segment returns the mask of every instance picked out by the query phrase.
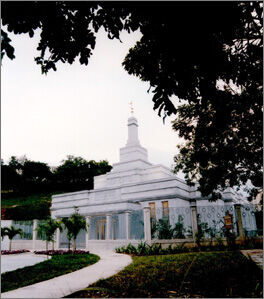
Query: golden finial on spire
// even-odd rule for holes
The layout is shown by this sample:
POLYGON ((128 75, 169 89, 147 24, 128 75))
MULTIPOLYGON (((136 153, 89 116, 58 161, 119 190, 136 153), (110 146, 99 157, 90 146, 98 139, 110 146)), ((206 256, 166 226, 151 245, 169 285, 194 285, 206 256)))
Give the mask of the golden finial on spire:
POLYGON ((131 115, 133 115, 134 111, 133 102, 132 101, 129 103, 130 107, 131 115))

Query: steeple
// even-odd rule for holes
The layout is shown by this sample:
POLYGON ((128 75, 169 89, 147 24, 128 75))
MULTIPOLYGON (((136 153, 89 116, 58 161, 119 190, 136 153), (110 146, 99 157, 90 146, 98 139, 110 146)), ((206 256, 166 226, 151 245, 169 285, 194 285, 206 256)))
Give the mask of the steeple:
POLYGON ((128 119, 128 138, 126 146, 135 146, 141 144, 139 143, 138 134, 138 123, 136 118, 132 116, 128 119))
POLYGON ((143 162, 147 162, 148 164, 148 157, 147 150, 141 146, 139 141, 138 134, 138 123, 137 119, 133 116, 128 117, 128 125, 127 123, 128 129, 128 139, 125 147, 121 148, 120 149, 120 161, 121 163, 126 162, 137 161, 139 160, 143 162))

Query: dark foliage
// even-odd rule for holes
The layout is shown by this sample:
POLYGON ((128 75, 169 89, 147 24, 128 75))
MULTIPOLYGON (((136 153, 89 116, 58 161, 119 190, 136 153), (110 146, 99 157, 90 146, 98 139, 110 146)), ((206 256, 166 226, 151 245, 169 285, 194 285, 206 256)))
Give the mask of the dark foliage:
POLYGON ((2 194, 3 198, 13 197, 17 197, 22 195, 26 195, 57 192, 58 190, 67 191, 78 191, 84 189, 93 189, 93 180, 94 176, 104 174, 110 171, 112 167, 104 160, 97 162, 93 160, 87 161, 81 157, 67 156, 67 159, 62 161, 62 164, 55 168, 52 172, 50 168, 46 163, 32 161, 28 160, 25 156, 19 159, 13 156, 7 164, 1 163, 2 173, 1 179, 2 187, 2 194))
POLYGON ((185 144, 179 146, 180 152, 175 158, 175 171, 183 170, 188 184, 192 185, 195 180, 199 182, 199 190, 213 201, 222 196, 218 191, 229 186, 241 186, 249 179, 258 190, 262 185, 262 111, 263 21, 263 5, 262 1, 242 2, 231 1, 215 2, 168 1, 164 2, 92 2, 88 1, 42 2, 13 2, 2 1, 2 56, 6 54, 9 58, 14 59, 14 50, 5 30, 18 34, 25 33, 32 37, 37 28, 42 32, 37 50, 41 52, 35 59, 44 74, 51 69, 56 70, 56 65, 60 62, 72 64, 77 59, 83 64, 87 65, 96 43, 96 33, 101 27, 105 29, 110 39, 117 38, 122 30, 131 31, 140 30, 143 36, 128 53, 123 62, 126 71, 149 83, 153 94, 154 109, 158 109, 158 114, 165 116, 175 114, 176 118, 172 127, 185 139, 185 144))
POLYGON ((84 189, 93 189, 94 176, 100 175, 109 172, 112 168, 105 159, 104 160, 97 162, 93 160, 87 161, 81 157, 67 156, 67 159, 62 161, 62 164, 55 169, 54 175, 58 190, 72 191, 76 191, 84 189))

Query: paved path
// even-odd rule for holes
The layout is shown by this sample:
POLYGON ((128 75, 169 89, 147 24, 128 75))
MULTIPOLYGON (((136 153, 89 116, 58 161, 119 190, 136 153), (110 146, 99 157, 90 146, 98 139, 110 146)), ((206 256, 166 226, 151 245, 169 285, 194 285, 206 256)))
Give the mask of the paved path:
POLYGON ((254 249, 252 250, 241 250, 241 251, 245 256, 251 258, 262 270, 263 268, 263 250, 261 249, 254 249))
POLYGON ((132 262, 132 258, 128 255, 115 253, 111 251, 106 251, 102 252, 92 252, 100 256, 100 260, 96 263, 83 269, 48 280, 7 292, 1 294, 1 298, 60 298, 71 294, 86 287, 100 279, 107 278, 117 273, 132 262))
POLYGON ((30 266, 43 261, 47 260, 47 257, 44 255, 37 255, 30 252, 26 252, 28 253, 15 254, 5 255, 1 255, 1 273, 8 272, 6 271, 11 271, 28 266, 30 266))

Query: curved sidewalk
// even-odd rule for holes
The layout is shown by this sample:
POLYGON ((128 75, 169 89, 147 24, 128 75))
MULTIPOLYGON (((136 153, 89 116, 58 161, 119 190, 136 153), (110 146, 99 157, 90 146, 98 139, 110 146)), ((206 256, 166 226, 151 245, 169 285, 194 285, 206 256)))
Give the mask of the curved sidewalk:
POLYGON ((96 263, 92 265, 68 274, 53 278, 48 280, 24 287, 12 291, 6 292, 1 294, 1 298, 60 298, 71 294, 75 292, 84 288, 100 279, 107 278, 117 273, 132 262, 132 258, 130 256, 123 254, 119 254, 112 251, 101 251, 99 252, 90 252, 100 256, 100 260, 96 263))

